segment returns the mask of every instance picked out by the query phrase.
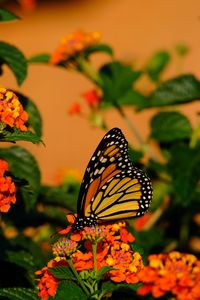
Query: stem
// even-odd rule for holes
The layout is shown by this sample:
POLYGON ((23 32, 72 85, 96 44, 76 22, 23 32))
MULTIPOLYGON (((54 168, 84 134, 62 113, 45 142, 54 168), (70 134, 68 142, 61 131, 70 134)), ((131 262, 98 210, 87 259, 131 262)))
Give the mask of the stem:
POLYGON ((119 113, 126 123, 133 135, 137 140, 140 145, 141 146, 148 152, 151 158, 157 161, 159 161, 156 154, 148 144, 146 144, 144 140, 140 135, 136 128, 127 116, 123 110, 119 105, 115 104, 115 107, 119 113))
POLYGON ((89 295, 89 293, 85 286, 84 282, 82 280, 78 274, 75 268, 74 267, 73 263, 70 257, 68 260, 67 258, 67 261, 72 270, 72 271, 80 284, 82 288, 86 294, 88 297, 89 295))
POLYGON ((145 145, 145 141, 142 138, 137 130, 133 124, 124 112, 123 110, 119 105, 115 104, 115 107, 124 120, 131 131, 133 135, 138 141, 140 145, 145 145))
POLYGON ((102 86, 102 82, 99 76, 98 71, 94 68, 90 62, 86 60, 82 57, 81 58, 80 56, 76 58, 77 65, 78 63, 77 69, 79 72, 83 72, 89 79, 99 86, 102 86))

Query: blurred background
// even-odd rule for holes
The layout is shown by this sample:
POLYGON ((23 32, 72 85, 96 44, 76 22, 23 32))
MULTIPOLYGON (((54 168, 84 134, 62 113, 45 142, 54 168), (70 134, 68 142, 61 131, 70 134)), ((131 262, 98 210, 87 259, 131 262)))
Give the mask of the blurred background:
MULTIPOLYGON (((102 35, 102 41, 111 45, 115 51, 115 57, 125 62, 129 62, 137 67, 143 66, 145 62, 156 50, 165 49, 173 51, 175 44, 184 42, 191 49, 184 63, 184 72, 192 72, 200 78, 200 69, 198 64, 200 52, 200 0, 187 1, 175 0, 162 1, 156 0, 109 0, 105 1, 97 0, 45 1, 37 1, 35 9, 31 8, 30 1, 24 0, 20 5, 14 1, 2 2, 2 5, 21 17, 21 22, 1 24, 1 39, 15 45, 28 57, 41 53, 52 53, 57 46, 60 38, 78 29, 89 31, 99 31, 102 35)), ((42 173, 43 183, 55 183, 56 174, 63 168, 77 168, 83 172, 93 152, 104 133, 101 129, 94 129, 86 119, 69 115, 69 109, 72 103, 77 102, 83 103, 82 94, 92 88, 91 83, 80 74, 52 66, 35 64, 30 66, 28 77, 19 89, 11 72, 7 68, 0 84, 17 90, 32 98, 37 105, 43 117, 43 139, 46 146, 41 145, 37 146, 26 143, 21 143, 33 153, 38 160, 42 173)), ((146 136, 148 132, 148 122, 151 112, 142 111, 141 113, 135 114, 132 109, 127 108, 127 113, 142 135, 146 136)), ((107 110, 104 114, 109 128, 117 126, 121 128, 129 141, 134 146, 136 142, 132 139, 131 135, 120 116, 115 112, 107 110)), ((198 103, 185 105, 185 114, 191 118, 199 106, 198 103)), ((94 61, 97 65, 108 60, 107 56, 101 55, 94 61)), ((167 77, 176 74, 175 65, 168 67, 167 77)))

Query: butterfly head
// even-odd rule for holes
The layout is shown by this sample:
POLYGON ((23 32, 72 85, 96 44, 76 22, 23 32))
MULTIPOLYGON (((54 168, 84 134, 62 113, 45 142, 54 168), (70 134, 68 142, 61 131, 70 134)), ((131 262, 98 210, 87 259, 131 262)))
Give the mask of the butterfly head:
POLYGON ((94 215, 90 215, 90 217, 77 217, 75 220, 74 224, 72 226, 72 230, 74 231, 78 231, 84 228, 85 227, 95 226, 97 223, 97 216, 94 215))

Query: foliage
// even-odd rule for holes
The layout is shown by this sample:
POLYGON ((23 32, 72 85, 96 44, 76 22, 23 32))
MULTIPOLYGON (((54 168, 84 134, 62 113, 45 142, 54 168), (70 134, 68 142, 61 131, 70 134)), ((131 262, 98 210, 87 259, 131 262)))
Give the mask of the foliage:
MULTIPOLYGON (((88 34, 76 32, 74 36, 79 40, 84 40, 83 48, 73 45, 73 49, 67 48, 67 54, 58 52, 64 49, 60 46, 53 55, 46 53, 27 59, 18 48, 5 42, 0 41, 0 59, 1 75, 3 75, 3 66, 8 65, 20 86, 26 78, 29 64, 38 63, 53 64, 66 69, 66 71, 75 70, 90 80, 94 86, 92 91, 86 92, 83 96, 89 108, 87 119, 91 124, 104 130, 109 128, 104 119, 104 110, 115 109, 127 125, 137 142, 134 148, 130 146, 129 154, 135 165, 145 169, 153 181, 154 197, 150 212, 140 219, 129 221, 129 230, 137 240, 131 244, 131 251, 139 252, 145 262, 149 254, 175 250, 199 254, 199 206, 198 202, 200 194, 200 132, 199 111, 193 124, 183 107, 200 100, 200 81, 195 75, 184 73, 175 74, 169 79, 166 71, 174 59, 172 51, 160 50, 153 54, 140 70, 115 58, 112 46, 100 42, 100 35, 94 32, 88 44, 88 34), (148 137, 139 136, 138 129, 134 122, 134 115, 130 119, 125 111, 126 106, 136 114, 154 108, 150 123, 150 132, 148 137), (109 56, 106 63, 96 68, 91 58, 99 53, 109 56), (149 83, 148 88, 144 90, 140 87, 143 79, 149 83)), ((13 144, 21 140, 42 145, 42 118, 34 102, 29 96, 4 88, 1 92, 0 133, 0 141, 12 143, 13 146, 0 148, 0 156, 1 182, 8 183, 5 190, 0 190, 0 210, 1 214, 0 233, 1 252, 0 257, 1 268, 0 273, 0 299, 38 299, 34 276, 34 272, 43 267, 48 259, 52 258, 49 245, 50 235, 52 244, 57 238, 55 233, 58 227, 67 227, 66 213, 70 211, 75 212, 80 182, 78 177, 66 172, 65 176, 54 186, 42 185, 40 178, 40 169, 35 158, 28 150, 13 144), (21 111, 21 115, 15 114, 14 109, 8 119, 6 108, 1 104, 14 99, 12 104, 16 111, 21 111), (9 200, 16 191, 16 201, 9 200), (6 193, 6 202, 3 206, 2 198, 6 193)), ((42 271, 51 278, 61 279, 55 299, 89 299, 79 281, 79 284, 68 266, 58 266, 42 271)), ((97 272, 95 280, 101 280, 102 297, 93 290, 92 300, 113 295, 111 299, 139 299, 135 291, 140 285, 111 282, 102 280, 111 271, 107 265, 97 272)), ((17 21, 18 17, 4 9, 0 9, 0 22, 17 21)), ((176 45, 176 59, 183 60, 188 52, 187 45, 176 45)), ((83 108, 77 103, 69 109, 70 114, 80 114, 83 108)), ((168 299, 166 294, 163 299, 168 299)))

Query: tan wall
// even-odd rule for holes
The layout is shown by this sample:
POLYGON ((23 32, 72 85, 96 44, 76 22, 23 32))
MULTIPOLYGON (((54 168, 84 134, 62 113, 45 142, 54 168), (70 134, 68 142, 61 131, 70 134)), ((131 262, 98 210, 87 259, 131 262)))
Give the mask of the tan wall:
MULTIPOLYGON (((22 16, 22 21, 1 25, 1 39, 16 45, 28 56, 42 52, 49 52, 54 50, 61 36, 80 28, 90 31, 97 30, 102 32, 103 40, 109 43, 114 47, 117 58, 130 61, 137 59, 141 64, 155 50, 162 48, 172 49, 177 42, 186 42, 192 50, 185 63, 185 70, 200 76, 199 47, 200 43, 200 0, 139 0, 109 0, 105 1, 99 0, 77 1, 57 1, 47 2, 41 5, 33 13, 16 12, 22 16)), ((47 147, 24 144, 37 156, 42 172, 43 182, 52 182, 55 174, 59 168, 79 168, 83 171, 88 160, 103 134, 101 130, 94 129, 83 119, 69 116, 67 111, 71 103, 75 101, 82 101, 80 95, 91 87, 90 83, 84 78, 77 74, 68 72, 58 68, 39 65, 29 67, 29 74, 24 84, 19 90, 34 99, 42 113, 44 124, 44 141, 47 147)), ((130 141, 132 142, 130 133, 122 121, 115 112, 107 113, 106 118, 110 127, 118 126, 122 128, 130 141)), ((136 125, 141 134, 145 135, 148 130, 148 113, 144 112, 134 117, 136 125)), ((6 70, 5 74, 2 78, 1 84, 13 88, 17 88, 15 81, 10 71, 6 70)), ((191 116, 198 107, 196 103, 191 109, 187 109, 186 113, 191 116)), ((128 111, 129 116, 133 119, 133 111, 128 111)), ((106 59, 105 55, 101 60, 106 59)))

